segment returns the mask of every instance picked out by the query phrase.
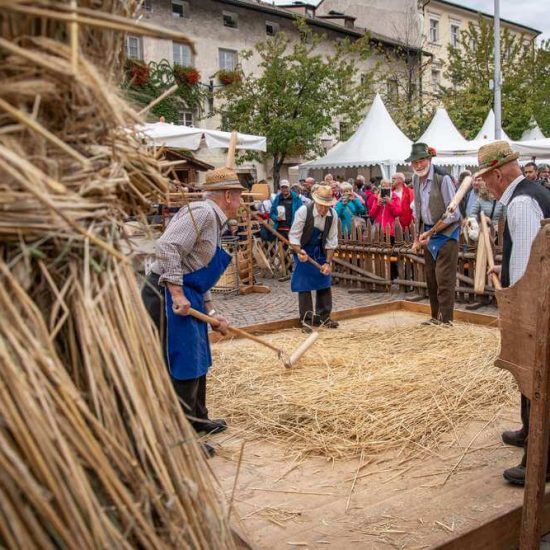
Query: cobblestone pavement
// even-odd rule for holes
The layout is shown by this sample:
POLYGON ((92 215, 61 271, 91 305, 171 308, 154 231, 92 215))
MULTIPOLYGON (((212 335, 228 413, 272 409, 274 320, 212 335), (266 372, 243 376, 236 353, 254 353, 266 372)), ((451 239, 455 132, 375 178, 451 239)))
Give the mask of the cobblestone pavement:
MULTIPOLYGON (((290 292, 290 281, 282 282, 271 279, 262 279, 260 283, 270 287, 271 292, 267 294, 233 295, 214 294, 213 298, 217 310, 227 317, 230 324, 239 327, 279 320, 298 317, 298 305, 297 294, 290 292)), ((334 286, 333 291, 333 310, 335 311, 365 306, 409 298, 414 294, 405 295, 396 291, 392 293, 379 292, 352 294, 348 292, 349 288, 334 286)), ((496 314, 496 308, 492 306, 485 306, 476 311, 480 313, 496 314)), ((464 304, 456 304, 457 309, 464 309, 464 304)), ((429 303, 426 299, 420 303, 429 303)))

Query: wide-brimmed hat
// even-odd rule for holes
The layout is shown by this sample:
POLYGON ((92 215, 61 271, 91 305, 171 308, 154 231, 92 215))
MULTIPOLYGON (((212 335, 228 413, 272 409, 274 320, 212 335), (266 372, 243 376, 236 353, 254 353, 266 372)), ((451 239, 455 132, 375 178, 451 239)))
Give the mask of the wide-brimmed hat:
POLYGON ((436 156, 436 150, 429 146, 425 143, 419 142, 417 143, 413 143, 411 153, 409 157, 404 161, 408 163, 413 161, 436 156))
POLYGON ((509 143, 501 140, 502 141, 496 141, 481 147, 478 152, 478 160, 479 170, 474 177, 478 177, 509 162, 517 160, 519 156, 519 153, 513 151, 509 143))
POLYGON ((245 189, 241 184, 235 171, 229 168, 223 167, 212 170, 206 171, 206 179, 201 188, 202 191, 234 190, 243 190, 245 189))
POLYGON ((331 187, 328 185, 319 185, 312 193, 312 199, 318 204, 325 206, 335 206, 336 200, 333 196, 331 187))

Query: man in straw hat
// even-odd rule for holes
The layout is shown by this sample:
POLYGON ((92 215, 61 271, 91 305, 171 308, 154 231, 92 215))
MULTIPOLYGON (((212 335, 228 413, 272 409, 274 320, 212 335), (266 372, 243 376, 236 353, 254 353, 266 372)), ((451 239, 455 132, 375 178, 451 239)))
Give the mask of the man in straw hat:
POLYGON ((182 403, 186 414, 196 430, 211 433, 223 431, 227 424, 222 420, 209 420, 206 405, 206 375, 211 364, 211 358, 207 324, 188 315, 190 306, 219 320, 221 324, 216 330, 224 334, 227 330, 227 320, 214 312, 210 292, 231 261, 231 256, 221 248, 221 233, 229 218, 236 218, 243 189, 235 172, 227 168, 220 168, 206 173, 206 182, 203 187, 204 199, 182 207, 171 221, 163 235, 156 241, 156 260, 142 292, 143 299, 150 314, 163 338, 167 363, 175 390, 182 403))
POLYGON ((331 264, 334 251, 338 245, 338 216, 332 207, 336 202, 329 185, 321 185, 313 189, 312 196, 313 202, 298 209, 289 234, 289 240, 295 253, 295 266, 292 274, 291 285, 291 290, 299 294, 299 315, 305 330, 310 331, 312 326, 322 325, 329 328, 337 328, 338 323, 330 318, 332 309, 331 278, 331 264), (306 261, 308 256, 323 266, 321 270, 306 261), (313 310, 312 291, 316 291, 315 311, 313 310))
MULTIPOLYGON (((541 219, 550 218, 550 192, 539 184, 524 177, 518 162, 518 153, 514 152, 506 141, 497 141, 480 148, 478 153, 479 171, 476 176, 482 176, 488 190, 503 204, 507 207, 507 216, 504 233, 502 266, 495 267, 493 271, 500 274, 502 286, 507 287, 516 283, 523 275, 527 267, 532 244, 540 228, 541 219)), ((502 437, 504 443, 521 447, 525 446, 529 428, 530 401, 522 394, 521 399, 521 412, 522 426, 520 430, 503 432, 502 437)), ((525 452, 520 465, 503 471, 505 479, 514 484, 525 485, 526 457, 525 452)), ((548 473, 546 480, 550 480, 548 473)))
POLYGON ((441 224, 436 225, 444 214, 456 191, 452 179, 447 175, 436 170, 431 160, 435 155, 435 150, 423 143, 414 143, 409 157, 405 162, 410 162, 414 173, 413 177, 415 220, 417 239, 412 246, 415 252, 425 245, 424 256, 425 260, 426 278, 431 310, 431 319, 422 324, 440 324, 451 325, 453 320, 458 252, 458 241, 460 233, 460 214, 459 210, 443 219, 441 224))

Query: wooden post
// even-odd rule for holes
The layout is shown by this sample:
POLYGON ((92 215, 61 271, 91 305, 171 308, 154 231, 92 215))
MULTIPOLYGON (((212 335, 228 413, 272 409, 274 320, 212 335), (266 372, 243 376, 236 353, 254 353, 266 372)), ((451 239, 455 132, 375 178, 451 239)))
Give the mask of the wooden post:
MULTIPOLYGON (((534 373, 532 387, 527 457, 527 472, 520 540, 520 550, 536 550, 540 547, 541 527, 541 517, 545 491, 548 450, 548 439, 550 431, 550 287, 550 263, 546 261, 540 263, 538 276, 545 282, 542 294, 533 298, 538 302, 535 341, 534 373)), ((545 241, 543 250, 548 254, 550 250, 550 234, 545 232, 545 241)))

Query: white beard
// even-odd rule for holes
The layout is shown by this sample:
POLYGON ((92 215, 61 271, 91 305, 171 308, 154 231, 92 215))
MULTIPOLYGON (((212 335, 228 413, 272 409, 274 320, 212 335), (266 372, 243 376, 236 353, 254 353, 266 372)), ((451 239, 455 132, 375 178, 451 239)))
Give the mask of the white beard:
POLYGON ((428 165, 424 170, 418 171, 413 168, 413 170, 414 174, 421 178, 427 176, 429 172, 430 168, 430 165, 428 165))

